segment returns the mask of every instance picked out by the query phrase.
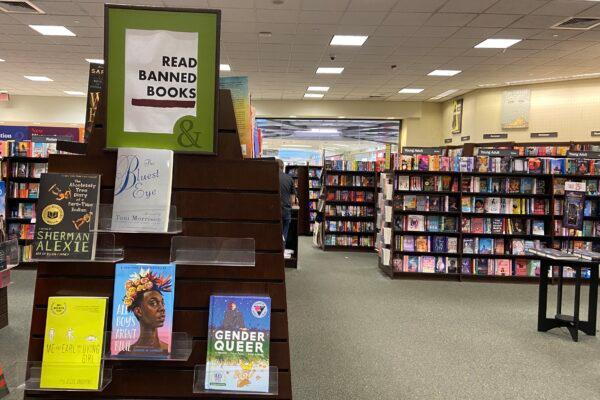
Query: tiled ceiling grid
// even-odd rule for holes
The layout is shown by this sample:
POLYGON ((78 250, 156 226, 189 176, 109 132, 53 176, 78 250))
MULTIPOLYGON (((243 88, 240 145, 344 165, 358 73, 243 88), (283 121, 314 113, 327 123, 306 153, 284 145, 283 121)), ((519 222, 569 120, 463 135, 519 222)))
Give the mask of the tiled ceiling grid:
MULTIPOLYGON (((233 72, 222 75, 249 75, 253 99, 301 99, 309 85, 332 87, 323 99, 376 99, 422 101, 451 89, 459 89, 459 93, 489 84, 600 72, 600 27, 590 31, 552 30, 548 28, 570 16, 600 17, 600 3, 586 0, 282 0, 234 0, 130 0, 131 4, 178 7, 217 8, 222 10, 221 62, 230 64, 233 72), (473 49, 474 45, 489 37, 526 39, 508 49, 473 49), (370 35, 363 47, 328 46, 333 34, 370 35), (436 68, 463 70, 461 74, 449 78, 425 76, 436 68), (317 66, 341 66, 346 68, 341 75, 315 75, 317 66), (397 94, 402 87, 425 88, 421 94, 397 94), (269 38, 258 32, 272 32, 269 38)), ((0 60, 0 88, 15 94, 46 95, 64 95, 63 90, 86 91, 88 67, 85 58, 101 58, 103 43, 103 1, 92 0, 52 1, 34 1, 47 15, 0 14, 0 60), (28 24, 66 25, 77 37, 46 37, 28 28, 28 24), (47 75, 55 81, 45 83, 27 81, 23 75, 47 75)))

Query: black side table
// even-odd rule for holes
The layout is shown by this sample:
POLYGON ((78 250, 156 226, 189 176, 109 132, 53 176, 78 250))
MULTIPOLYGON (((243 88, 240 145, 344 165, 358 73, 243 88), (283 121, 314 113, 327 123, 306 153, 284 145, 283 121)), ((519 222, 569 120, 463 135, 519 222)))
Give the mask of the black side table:
POLYGON ((598 294, 599 272, 599 265, 598 261, 573 260, 557 260, 549 258, 540 257, 541 262, 539 294, 538 323, 538 332, 544 332, 557 327, 566 327, 570 333, 573 341, 578 342, 578 332, 581 331, 590 336, 596 336, 596 321, 598 294), (563 267, 570 267, 574 269, 576 273, 575 280, 575 294, 573 315, 566 315, 562 313, 563 275, 563 267), (548 276, 552 266, 558 266, 559 274, 558 279, 557 310, 554 318, 546 318, 548 286, 550 279, 548 276), (589 282, 590 286, 589 295, 589 301, 587 321, 581 321, 579 313, 580 303, 580 296, 582 280, 582 269, 589 268, 591 272, 589 282))

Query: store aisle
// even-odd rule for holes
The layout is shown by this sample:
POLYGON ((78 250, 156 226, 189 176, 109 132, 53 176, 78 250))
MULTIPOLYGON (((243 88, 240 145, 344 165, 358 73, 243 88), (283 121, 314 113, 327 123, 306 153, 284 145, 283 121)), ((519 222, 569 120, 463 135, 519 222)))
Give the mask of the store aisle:
MULTIPOLYGON (((378 271, 375 254, 324 252, 312 248, 310 238, 301 238, 299 270, 287 270, 287 286, 294 399, 299 400, 373 399, 380 400, 425 400, 444 399, 503 400, 600 398, 600 339, 584 336, 579 343, 572 343, 566 331, 554 330, 547 334, 536 332, 537 304, 537 285, 441 282, 391 280, 378 271)), ((569 289, 564 299, 573 299, 569 289)), ((582 293, 587 300, 587 289, 582 293)))

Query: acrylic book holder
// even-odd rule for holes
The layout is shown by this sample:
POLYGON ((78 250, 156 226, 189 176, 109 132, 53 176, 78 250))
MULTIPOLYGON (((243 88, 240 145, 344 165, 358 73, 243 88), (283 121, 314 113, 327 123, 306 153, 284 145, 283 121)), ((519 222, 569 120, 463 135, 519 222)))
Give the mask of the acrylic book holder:
MULTIPOLYGON (((3 370, 7 385, 10 392, 9 396, 16 394, 21 393, 25 390, 38 391, 58 391, 81 392, 101 392, 112 382, 112 367, 106 367, 102 360, 98 386, 96 389, 76 389, 54 388, 40 388, 41 378, 42 362, 38 361, 35 362, 19 362, 9 365, 3 370)), ((57 367, 62 368, 68 367, 75 368, 67 365, 57 365, 57 367)))
POLYGON ((171 245, 170 262, 177 264, 190 265, 203 265, 249 267, 255 267, 255 242, 253 238, 236 238, 176 236, 172 238, 171 245))
POLYGON ((172 337, 171 354, 165 355, 140 352, 120 355, 119 354, 115 355, 111 354, 110 344, 111 342, 111 331, 107 332, 106 331, 105 342, 107 344, 103 358, 107 360, 123 361, 132 360, 141 361, 145 360, 156 361, 176 361, 183 362, 188 361, 193 349, 193 339, 185 332, 173 332, 172 337))
POLYGON ((62 258, 55 257, 49 258, 32 258, 31 262, 75 262, 79 263, 92 262, 100 262, 113 263, 121 261, 124 259, 124 251, 123 247, 116 247, 115 237, 115 233, 98 233, 96 240, 96 249, 94 257, 92 259, 62 258))
POLYGON ((267 392, 232 391, 207 389, 205 387, 206 365, 196 365, 194 368, 194 372, 193 393, 198 394, 204 393, 207 394, 227 394, 231 395, 234 394, 240 396, 250 396, 254 395, 267 396, 278 396, 278 368, 275 366, 269 366, 269 384, 267 392))
POLYGON ((168 227, 166 231, 155 230, 151 228, 146 229, 134 228, 130 229, 118 227, 113 227, 112 220, 113 208, 113 204, 99 204, 99 214, 97 232, 131 233, 141 233, 174 234, 182 232, 182 219, 177 217, 177 210, 176 206, 171 206, 169 216, 168 227))

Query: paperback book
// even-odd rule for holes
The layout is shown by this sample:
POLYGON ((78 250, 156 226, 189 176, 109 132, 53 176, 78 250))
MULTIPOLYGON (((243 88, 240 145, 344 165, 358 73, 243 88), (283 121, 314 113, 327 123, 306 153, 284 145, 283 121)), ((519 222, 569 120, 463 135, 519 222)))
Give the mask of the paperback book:
POLYGON ((271 310, 271 297, 255 296, 228 296, 212 295, 210 299, 205 389, 209 390, 243 392, 254 392, 265 393, 269 391, 270 318, 271 310))
POLYGON ((43 353, 40 387, 44 389, 64 389, 97 390, 100 384, 107 303, 109 299, 102 297, 49 297, 48 302, 43 353))
POLYGON ((47 173, 42 175, 40 185, 41 191, 37 206, 37 218, 33 248, 33 259, 55 259, 88 260, 94 259, 96 247, 96 236, 98 207, 100 192, 100 175, 47 173))
POLYGON ((112 220, 112 231, 128 231, 164 232, 168 230, 171 201, 172 172, 173 164, 173 151, 169 150, 155 149, 119 148, 118 153, 112 220))
POLYGON ((176 266, 172 264, 133 264, 121 263, 116 265, 114 287, 111 340, 110 346, 112 355, 117 356, 142 358, 161 357, 168 357, 172 349, 172 333, 176 266))

